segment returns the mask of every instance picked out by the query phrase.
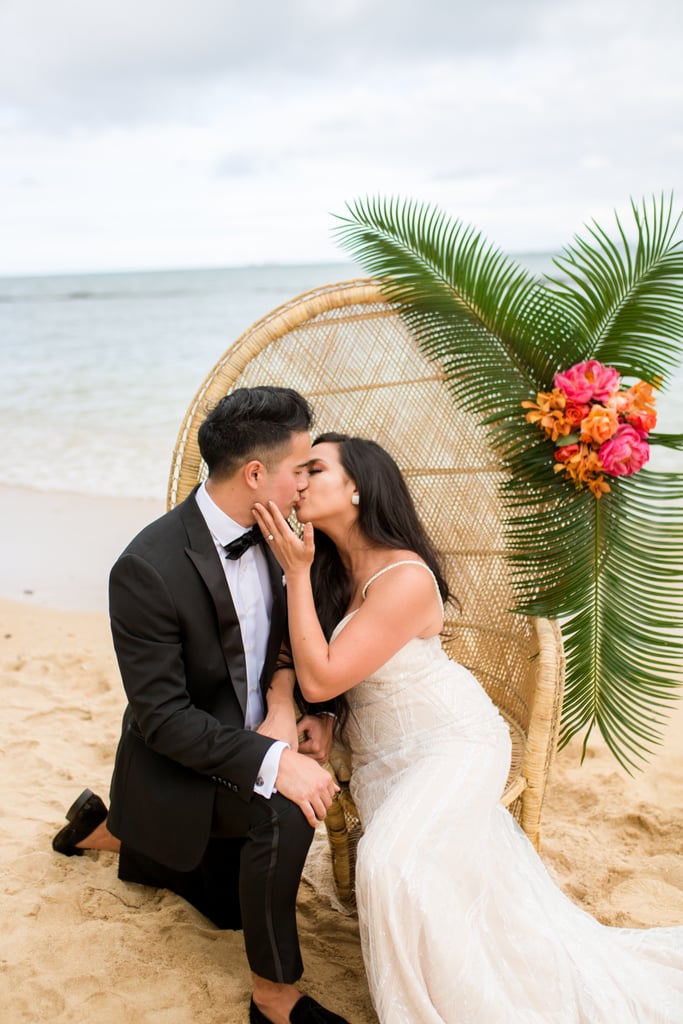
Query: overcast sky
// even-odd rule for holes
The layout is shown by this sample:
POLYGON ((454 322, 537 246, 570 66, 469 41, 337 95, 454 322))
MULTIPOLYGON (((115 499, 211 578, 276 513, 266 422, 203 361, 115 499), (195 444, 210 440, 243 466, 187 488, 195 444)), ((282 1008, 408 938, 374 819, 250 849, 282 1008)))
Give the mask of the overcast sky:
POLYGON ((683 201, 683 3, 673 0, 330 0, 0 0, 0 274, 309 262, 341 258, 329 232, 347 200, 366 195, 400 195, 433 202, 478 228, 509 252, 557 250, 592 217, 609 225, 613 209, 627 210, 629 198, 674 191, 679 209, 683 201))

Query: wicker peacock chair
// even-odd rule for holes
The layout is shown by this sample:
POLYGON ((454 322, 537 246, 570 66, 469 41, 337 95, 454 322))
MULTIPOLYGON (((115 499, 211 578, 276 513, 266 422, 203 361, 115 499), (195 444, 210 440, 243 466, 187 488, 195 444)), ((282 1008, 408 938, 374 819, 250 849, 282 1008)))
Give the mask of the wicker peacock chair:
MULTIPOLYGON (((373 282, 362 278, 313 290, 274 310, 244 333, 225 353, 207 376, 190 405, 178 437, 169 483, 168 508, 183 500, 206 473, 197 446, 197 430, 208 409, 223 395, 239 386, 270 384, 291 386, 309 398, 314 408, 316 433, 334 429, 375 439, 392 453, 402 469, 426 527, 443 557, 451 585, 460 602, 460 610, 445 622, 446 652, 474 672, 509 723, 513 744, 512 766, 502 800, 537 847, 539 843, 540 817, 549 770, 556 750, 564 674, 561 632, 554 622, 511 614, 512 596, 505 563, 498 487, 503 473, 473 417, 455 408, 437 364, 426 360, 397 314, 373 282)), ((352 899, 355 844, 361 830, 348 790, 349 771, 342 753, 333 763, 343 789, 326 820, 338 893, 342 900, 352 899)))

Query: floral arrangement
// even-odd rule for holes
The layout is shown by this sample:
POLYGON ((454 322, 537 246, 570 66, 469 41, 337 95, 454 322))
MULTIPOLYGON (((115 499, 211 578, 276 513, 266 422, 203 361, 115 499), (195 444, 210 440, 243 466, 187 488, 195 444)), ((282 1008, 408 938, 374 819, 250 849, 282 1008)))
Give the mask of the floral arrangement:
POLYGON ((537 392, 536 402, 522 401, 522 406, 527 409, 526 420, 539 426, 547 438, 555 444, 555 472, 562 472, 580 489, 587 486, 598 499, 611 489, 604 476, 628 476, 639 471, 649 459, 650 449, 647 439, 657 421, 653 386, 641 380, 629 388, 622 388, 622 380, 617 370, 593 358, 575 364, 567 370, 554 375, 552 392, 537 392))
POLYGON ((667 711, 677 698, 683 663, 683 472, 653 470, 648 463, 653 444, 683 453, 683 435, 656 430, 655 392, 671 386, 683 360, 683 213, 675 212, 671 196, 632 204, 630 223, 617 216, 614 236, 594 221, 553 259, 554 270, 539 279, 489 242, 476 229, 428 204, 379 197, 350 203, 335 232, 345 250, 376 279, 427 356, 438 363, 454 402, 480 419, 506 478, 499 489, 515 612, 560 620, 567 657, 560 744, 583 732, 585 745, 596 727, 627 772, 640 765, 660 739, 667 711))

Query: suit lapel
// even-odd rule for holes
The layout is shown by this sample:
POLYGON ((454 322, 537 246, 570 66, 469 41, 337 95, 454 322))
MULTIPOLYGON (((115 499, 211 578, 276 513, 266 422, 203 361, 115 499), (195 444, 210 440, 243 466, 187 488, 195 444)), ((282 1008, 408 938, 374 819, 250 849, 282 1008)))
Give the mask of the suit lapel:
POLYGON ((241 631, 237 614, 212 536, 196 503, 193 492, 180 508, 189 542, 186 553, 201 576, 210 594, 216 609, 220 638, 230 679, 243 712, 246 716, 248 685, 246 663, 241 631))

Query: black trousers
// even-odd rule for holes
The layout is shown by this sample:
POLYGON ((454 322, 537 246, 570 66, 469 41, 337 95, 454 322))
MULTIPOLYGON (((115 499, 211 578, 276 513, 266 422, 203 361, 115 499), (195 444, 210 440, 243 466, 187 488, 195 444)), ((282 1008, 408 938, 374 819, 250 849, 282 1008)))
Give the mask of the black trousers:
POLYGON ((296 923, 296 901, 302 870, 314 833, 297 805, 277 793, 268 800, 255 794, 248 803, 217 782, 211 837, 201 864, 191 872, 178 872, 139 854, 129 846, 122 845, 119 863, 119 877, 124 880, 169 889, 187 900, 221 928, 243 928, 247 957, 251 970, 258 975, 274 982, 293 983, 301 977, 303 970, 296 923))

